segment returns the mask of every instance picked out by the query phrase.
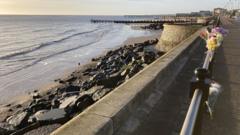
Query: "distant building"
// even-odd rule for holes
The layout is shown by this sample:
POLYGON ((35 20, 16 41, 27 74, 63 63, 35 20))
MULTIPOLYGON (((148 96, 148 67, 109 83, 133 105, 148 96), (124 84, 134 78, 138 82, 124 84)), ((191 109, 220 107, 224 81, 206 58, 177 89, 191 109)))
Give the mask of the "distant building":
POLYGON ((210 11, 201 11, 199 12, 200 16, 212 16, 212 12, 210 11))
POLYGON ((215 8, 214 11, 214 15, 219 15, 226 14, 227 13, 227 9, 221 8, 215 8))
POLYGON ((192 16, 188 13, 177 13, 176 16, 179 17, 185 17, 192 16))
POLYGON ((191 14, 190 12, 191 16, 196 17, 200 16, 199 12, 191 12, 191 14))

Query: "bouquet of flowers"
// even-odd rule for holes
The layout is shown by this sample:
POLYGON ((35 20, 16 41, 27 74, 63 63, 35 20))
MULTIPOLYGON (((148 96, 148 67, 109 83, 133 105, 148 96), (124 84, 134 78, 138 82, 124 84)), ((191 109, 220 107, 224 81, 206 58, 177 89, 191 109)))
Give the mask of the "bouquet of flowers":
POLYGON ((209 33, 207 31, 203 31, 200 33, 200 37, 206 41, 208 38, 209 33))
POLYGON ((217 43, 217 39, 214 37, 212 37, 208 39, 207 42, 207 46, 206 44, 207 49, 213 51, 218 47, 217 43))
POLYGON ((200 37, 205 40, 207 45, 206 46, 207 49, 212 51, 214 50, 221 45, 223 41, 223 37, 227 35, 228 34, 228 30, 225 29, 221 27, 217 27, 213 28, 214 29, 208 31, 208 30, 203 31, 200 33, 200 37))

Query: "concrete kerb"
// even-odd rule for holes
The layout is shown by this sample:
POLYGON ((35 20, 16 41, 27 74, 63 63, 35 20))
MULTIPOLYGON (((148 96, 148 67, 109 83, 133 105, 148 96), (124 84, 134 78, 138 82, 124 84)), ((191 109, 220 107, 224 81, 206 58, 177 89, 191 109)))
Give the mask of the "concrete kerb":
MULTIPOLYGON (((130 118, 131 115, 136 113, 138 109, 143 103, 147 102, 152 107, 156 101, 152 101, 151 99, 159 100, 160 97, 154 96, 154 94, 158 94, 162 95, 164 90, 166 90, 169 86, 188 59, 190 54, 193 51, 189 51, 193 48, 193 43, 197 40, 200 30, 182 42, 177 46, 140 72, 128 81, 123 84, 110 93, 76 117, 71 120, 67 123, 52 133, 52 135, 112 135, 121 129, 121 127, 125 125, 126 121, 130 118)), ((147 112, 149 110, 144 110, 147 112)))

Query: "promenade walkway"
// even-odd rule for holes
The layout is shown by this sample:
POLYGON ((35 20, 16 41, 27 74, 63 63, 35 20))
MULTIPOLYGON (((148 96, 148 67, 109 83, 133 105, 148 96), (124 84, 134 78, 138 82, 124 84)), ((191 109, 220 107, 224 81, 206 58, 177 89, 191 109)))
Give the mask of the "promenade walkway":
MULTIPOLYGON (((229 29, 230 33, 228 35, 224 40, 223 45, 217 51, 214 63, 213 75, 214 79, 218 82, 223 86, 224 90, 219 99, 216 105, 216 108, 214 114, 214 119, 210 120, 206 113, 203 122, 202 135, 240 135, 240 22, 233 22, 233 24, 228 24, 225 28, 229 29)), ((188 98, 189 85, 189 81, 193 75, 194 68, 201 66, 204 56, 204 50, 201 46, 198 51, 184 68, 180 75, 176 79, 175 83, 171 87, 164 97, 155 107, 149 115, 133 134, 134 135, 179 135, 189 104, 190 100, 188 98)))
POLYGON ((180 131, 188 109, 190 103, 189 94, 189 83, 193 75, 194 69, 201 66, 203 62, 204 58, 204 52, 206 51, 205 47, 201 46, 205 43, 202 41, 197 42, 195 45, 199 46, 194 55, 190 59, 186 65, 182 70, 171 86, 166 92, 162 98, 155 106, 151 112, 148 116, 148 117, 143 120, 144 121, 132 135, 178 135, 180 131))
POLYGON ((231 25, 224 26, 231 31, 225 39, 224 38, 224 43, 222 47, 218 49, 214 65, 214 76, 215 80, 219 82, 223 86, 224 90, 216 105, 213 121, 206 118, 204 120, 203 131, 203 135, 240 135, 240 22, 235 22, 231 25))

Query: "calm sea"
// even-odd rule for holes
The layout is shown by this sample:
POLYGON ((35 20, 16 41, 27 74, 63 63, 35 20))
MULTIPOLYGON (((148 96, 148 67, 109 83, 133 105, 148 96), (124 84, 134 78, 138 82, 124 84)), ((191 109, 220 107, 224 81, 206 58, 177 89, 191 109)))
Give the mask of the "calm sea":
POLYGON ((94 24, 90 23, 90 19, 94 18, 109 19, 115 19, 119 18, 122 19, 125 17, 117 16, 0 16, 0 103, 5 101, 9 98, 20 95, 44 85, 63 75, 64 71, 74 68, 79 62, 84 63, 88 62, 92 58, 103 53, 104 51, 115 48, 123 43, 127 38, 140 36, 151 35, 151 32, 139 30, 133 30, 129 25, 113 24, 94 24))

